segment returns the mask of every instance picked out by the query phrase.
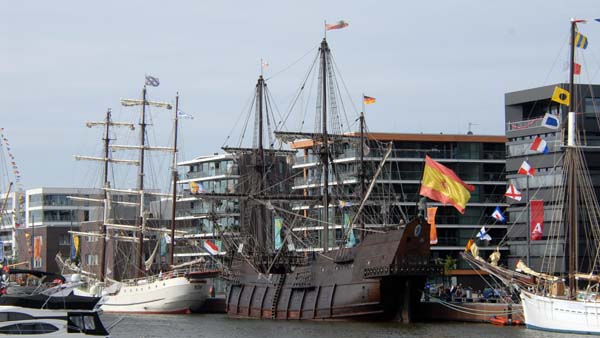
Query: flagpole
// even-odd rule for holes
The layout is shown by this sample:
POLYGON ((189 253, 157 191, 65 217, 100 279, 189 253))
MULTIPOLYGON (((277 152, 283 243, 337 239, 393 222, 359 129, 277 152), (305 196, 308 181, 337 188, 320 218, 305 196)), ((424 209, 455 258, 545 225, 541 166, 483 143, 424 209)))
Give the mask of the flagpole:
MULTIPOLYGON (((525 205, 527 209, 527 219, 526 223, 527 237, 527 266, 531 268, 530 261, 530 253, 531 235, 531 231, 530 227, 531 223, 531 217, 529 193, 529 173, 527 173, 526 178, 526 188, 527 192, 526 197, 526 203, 525 205)), ((527 156, 526 158, 526 162, 528 160, 527 156)))
POLYGON ((326 20, 324 20, 324 27, 323 25, 324 29, 324 37, 326 40, 326 36, 327 32, 326 34, 327 30, 327 27, 326 20))

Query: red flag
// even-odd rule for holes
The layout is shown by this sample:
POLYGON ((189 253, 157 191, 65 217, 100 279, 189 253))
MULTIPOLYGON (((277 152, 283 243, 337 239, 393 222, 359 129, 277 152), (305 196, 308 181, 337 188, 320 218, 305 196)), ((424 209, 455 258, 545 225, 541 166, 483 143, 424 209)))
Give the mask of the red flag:
POLYGON ((530 236, 531 240, 541 240, 543 235, 544 223, 544 200, 531 200, 530 203, 531 218, 530 221, 530 236))
POLYGON ((573 69, 574 75, 580 75, 581 73, 581 65, 575 62, 574 64, 574 68, 573 69))
POLYGON ((332 24, 326 24, 325 26, 326 30, 341 29, 347 27, 349 24, 346 22, 342 20, 341 20, 336 23, 332 24))

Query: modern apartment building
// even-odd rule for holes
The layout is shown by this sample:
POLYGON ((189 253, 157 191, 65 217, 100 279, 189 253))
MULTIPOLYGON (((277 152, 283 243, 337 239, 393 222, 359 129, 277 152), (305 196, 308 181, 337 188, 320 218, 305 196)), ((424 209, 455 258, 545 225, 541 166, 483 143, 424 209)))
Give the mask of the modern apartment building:
MULTIPOLYGON (((543 126, 543 119, 546 113, 551 113, 560 117, 563 125, 567 115, 567 107, 551 100, 556 85, 568 90, 568 84, 560 83, 551 85, 512 92, 505 94, 505 111, 507 146, 507 180, 516 183, 524 198, 519 202, 511 200, 507 215, 513 225, 507 237, 510 249, 509 266, 515 266, 517 260, 529 258, 529 265, 535 270, 546 269, 542 266, 543 256, 555 256, 554 265, 554 272, 564 272, 566 264, 565 260, 566 244, 564 240, 564 227, 558 228, 559 240, 558 245, 546 246, 551 230, 546 226, 541 240, 530 241, 526 203, 528 197, 544 201, 544 223, 548 224, 551 220, 561 216, 563 208, 563 200, 553 189, 562 183, 562 157, 564 153, 563 145, 565 140, 564 128, 553 129, 543 126), (545 140, 549 149, 549 154, 542 154, 530 150, 530 146, 537 135, 545 140), (527 178, 516 173, 524 160, 536 169, 535 176, 527 178)), ((600 107, 600 98, 595 97, 595 93, 600 93, 600 85, 576 85, 570 97, 576 98, 577 122, 580 142, 585 146, 600 146, 600 127, 597 113, 600 107)), ((600 150, 592 147, 584 149, 588 167, 595 187, 597 197, 600 192, 600 150)), ((581 262, 586 257, 580 257, 581 262)))
MULTIPOLYGON (((438 206, 436 221, 439 244, 432 246, 432 257, 443 259, 450 257, 457 259, 469 239, 473 238, 484 224, 493 240, 487 246, 481 245, 482 255, 489 254, 506 234, 506 225, 495 222, 491 215, 497 206, 506 207, 504 195, 506 189, 505 172, 505 136, 420 134, 368 133, 364 153, 366 182, 370 181, 383 157, 387 144, 392 144, 391 154, 383 166, 365 210, 365 226, 368 231, 376 231, 380 228, 399 226, 418 214, 417 205, 425 155, 454 170, 461 179, 476 187, 463 215, 454 208, 430 201, 428 207, 438 206)), ((329 175, 332 195, 339 194, 356 197, 361 188, 361 162, 356 140, 348 142, 338 149, 333 160, 336 170, 329 175)), ((322 172, 310 141, 296 142, 296 148, 302 152, 293 167, 295 171, 294 190, 301 191, 306 195, 319 194, 322 187, 320 180, 322 172)), ((343 207, 348 202, 335 200, 330 203, 330 221, 336 224, 329 235, 329 247, 336 247, 343 239, 342 225, 353 213, 352 209, 343 207)), ((312 243, 311 250, 320 251, 322 246, 322 228, 316 222, 314 226, 295 228, 299 236, 312 243)), ((305 212, 317 219, 319 211, 314 209, 305 212)), ((470 268, 464 262, 458 260, 458 268, 470 268)), ((501 247, 500 251, 507 251, 507 247, 501 247)))
POLYGON ((15 239, 15 229, 21 227, 24 221, 24 211, 25 209, 24 196, 23 192, 16 191, 18 192, 12 192, 8 194, 3 194, 0 197, 0 208, 2 211, 0 214, 0 249, 2 254, 2 258, 5 257, 10 260, 14 257, 15 239))
MULTIPOLYGON (((191 160, 178 163, 178 166, 185 168, 185 175, 178 181, 184 185, 183 198, 177 201, 176 220, 178 224, 178 230, 183 230, 189 234, 184 237, 199 240, 210 239, 215 241, 220 246, 220 232, 239 232, 240 220, 240 200, 227 198, 221 199, 203 199, 201 195, 207 192, 224 194, 237 192, 239 180, 239 168, 234 154, 225 153, 199 157, 191 160)), ((201 248, 201 243, 198 242, 198 248, 187 246, 176 247, 175 256, 176 260, 183 261, 207 255, 209 254, 201 248)))
POLYGON ((55 255, 60 252, 63 257, 70 257, 73 237, 69 234, 69 230, 79 230, 81 223, 102 220, 102 204, 74 199, 78 197, 85 198, 102 198, 102 191, 98 189, 70 188, 52 188, 45 187, 41 188, 29 189, 25 191, 25 225, 16 229, 16 235, 18 246, 15 253, 16 261, 24 266, 57 273, 58 268, 55 262, 55 255))

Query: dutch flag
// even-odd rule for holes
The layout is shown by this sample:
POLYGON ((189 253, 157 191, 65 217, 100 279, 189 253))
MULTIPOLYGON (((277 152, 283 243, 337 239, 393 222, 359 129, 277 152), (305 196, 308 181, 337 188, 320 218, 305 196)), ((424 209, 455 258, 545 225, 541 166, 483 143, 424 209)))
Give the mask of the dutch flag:
POLYGON ((204 248, 206 251, 212 255, 217 255, 219 252, 219 250, 216 244, 213 242, 209 240, 205 240, 204 243, 204 248))
POLYGON ((530 149, 537 152, 547 154, 549 153, 549 149, 547 145, 547 142, 537 135, 536 137, 531 145, 530 149))

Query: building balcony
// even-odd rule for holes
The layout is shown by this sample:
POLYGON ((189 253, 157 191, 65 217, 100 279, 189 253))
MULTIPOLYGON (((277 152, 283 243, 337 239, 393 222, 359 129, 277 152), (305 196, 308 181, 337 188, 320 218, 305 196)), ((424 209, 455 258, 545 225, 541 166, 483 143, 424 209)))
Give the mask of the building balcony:
MULTIPOLYGON (((465 160, 505 160, 505 151, 495 151, 469 152, 462 152, 457 149, 453 150, 435 150, 426 150, 433 158, 438 159, 465 160)), ((390 154, 389 159, 418 159, 423 160, 425 151, 420 149, 395 149, 390 154)), ((375 149, 371 149, 363 155, 365 159, 371 161, 380 161, 385 153, 385 150, 375 149)), ((319 156, 311 154, 309 156, 297 156, 295 166, 317 163, 319 160, 319 156)), ((360 153, 355 150, 346 150, 332 161, 339 161, 345 159, 360 159, 360 153)))
POLYGON ((203 171, 197 172, 187 172, 186 174, 186 179, 205 178, 219 176, 239 176, 238 169, 237 167, 233 167, 231 168, 216 169, 207 172, 203 171))

